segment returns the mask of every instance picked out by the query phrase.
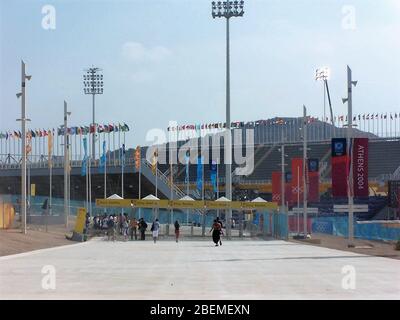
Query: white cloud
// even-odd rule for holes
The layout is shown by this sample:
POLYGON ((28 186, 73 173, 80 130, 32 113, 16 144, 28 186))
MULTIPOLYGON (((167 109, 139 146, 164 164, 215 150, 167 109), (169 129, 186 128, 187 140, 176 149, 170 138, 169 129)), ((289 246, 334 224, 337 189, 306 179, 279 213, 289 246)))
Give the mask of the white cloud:
POLYGON ((157 46, 150 48, 145 47, 142 43, 136 42, 126 42, 122 48, 122 54, 124 58, 130 61, 135 62, 160 62, 164 60, 170 56, 171 52, 168 48, 161 46, 157 46))

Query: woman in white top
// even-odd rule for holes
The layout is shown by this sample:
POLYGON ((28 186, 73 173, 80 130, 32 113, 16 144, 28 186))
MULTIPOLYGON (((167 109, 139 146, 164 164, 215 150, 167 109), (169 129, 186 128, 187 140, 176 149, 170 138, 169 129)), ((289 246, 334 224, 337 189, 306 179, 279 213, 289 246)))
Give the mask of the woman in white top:
POLYGON ((160 226, 158 219, 156 219, 153 223, 151 229, 154 242, 155 244, 157 239, 158 238, 160 226))

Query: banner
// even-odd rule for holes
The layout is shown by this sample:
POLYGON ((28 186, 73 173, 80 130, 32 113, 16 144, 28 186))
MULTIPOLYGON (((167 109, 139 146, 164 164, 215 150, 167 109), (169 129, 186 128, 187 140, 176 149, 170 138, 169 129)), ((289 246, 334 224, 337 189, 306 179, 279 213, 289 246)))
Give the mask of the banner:
POLYGON ((272 201, 278 202, 279 205, 283 204, 282 203, 282 199, 281 195, 282 189, 281 191, 282 183, 281 179, 282 177, 282 173, 280 172, 272 172, 272 201))
POLYGON ((99 173, 105 173, 106 159, 106 141, 103 141, 103 152, 101 158, 100 156, 100 160, 99 173))
POLYGON ((198 157, 197 170, 197 188, 202 194, 203 180, 203 161, 202 157, 198 157))
POLYGON ((368 176, 368 138, 355 138, 353 146, 353 179, 354 197, 369 197, 368 176))
POLYGON ((84 208, 78 208, 77 211, 77 215, 75 228, 74 230, 76 233, 83 234, 84 228, 85 228, 86 216, 86 209, 84 208))
POLYGON ((292 174, 289 170, 289 172, 285 172, 285 202, 289 204, 290 206, 292 203, 292 195, 291 190, 292 178, 292 174))
POLYGON ((332 193, 333 197, 347 197, 347 181, 348 177, 347 166, 347 144, 345 138, 333 138, 331 146, 332 156, 331 160, 332 172, 332 193))
POLYGON ((303 202, 303 159, 301 158, 293 158, 292 161, 292 177, 291 188, 292 186, 291 197, 292 201, 297 204, 298 200, 300 204, 303 202))
POLYGON ((81 171, 81 176, 86 176, 87 168, 87 141, 86 137, 84 138, 83 139, 84 157, 83 156, 81 171))
POLYGON ((186 161, 185 168, 186 166, 185 171, 185 183, 189 183, 189 167, 190 159, 189 152, 187 152, 185 156, 185 163, 186 161))
POLYGON ((210 167, 210 175, 211 181, 213 188, 214 193, 218 192, 217 191, 217 165, 216 161, 213 160, 210 167))
POLYGON ((308 201, 311 202, 319 202, 319 160, 317 159, 308 159, 308 201))
POLYGON ((52 151, 53 147, 53 138, 52 133, 53 132, 49 131, 48 136, 48 164, 50 168, 52 165, 52 155, 53 149, 52 151))

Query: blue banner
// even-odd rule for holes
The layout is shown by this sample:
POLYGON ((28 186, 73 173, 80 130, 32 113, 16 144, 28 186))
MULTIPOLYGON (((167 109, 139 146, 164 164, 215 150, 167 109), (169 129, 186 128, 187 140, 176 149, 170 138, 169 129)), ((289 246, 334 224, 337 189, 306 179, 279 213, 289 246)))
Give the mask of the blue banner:
POLYGON ((103 141, 103 153, 101 157, 100 156, 100 160, 99 173, 103 173, 105 172, 106 160, 106 141, 103 141))
POLYGON ((203 161, 202 157, 198 157, 197 170, 197 189, 201 192, 202 192, 203 182, 203 161))
POLYGON ((81 171, 81 176, 85 176, 86 175, 87 167, 87 138, 83 138, 84 158, 83 156, 81 171))
POLYGON ((216 161, 212 161, 210 169, 211 170, 210 174, 211 182, 213 187, 213 191, 216 192, 217 192, 217 165, 216 161))

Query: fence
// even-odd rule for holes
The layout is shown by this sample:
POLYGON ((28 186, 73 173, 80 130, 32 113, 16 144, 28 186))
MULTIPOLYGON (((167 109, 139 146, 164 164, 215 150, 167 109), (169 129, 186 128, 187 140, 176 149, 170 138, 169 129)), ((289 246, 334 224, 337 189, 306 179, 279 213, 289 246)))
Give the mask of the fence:
MULTIPOLYGON (((355 238, 371 240, 375 240, 396 241, 400 240, 400 223, 378 222, 360 223, 354 222, 354 234, 355 238)), ((312 231, 318 233, 330 234, 335 236, 346 237, 348 236, 348 217, 321 217, 312 219, 312 231)))

